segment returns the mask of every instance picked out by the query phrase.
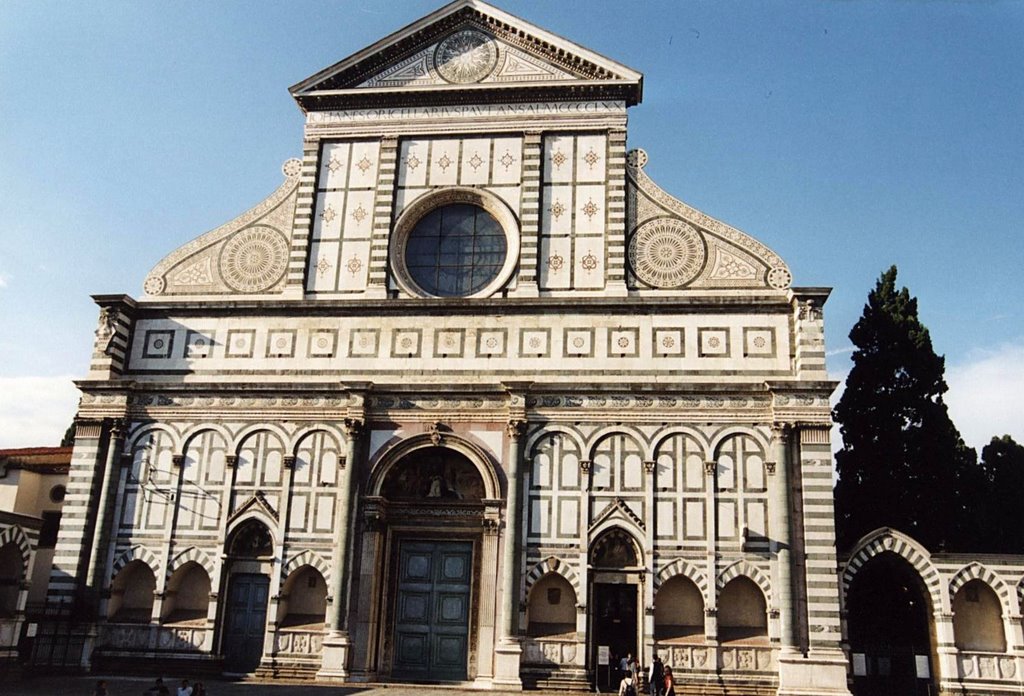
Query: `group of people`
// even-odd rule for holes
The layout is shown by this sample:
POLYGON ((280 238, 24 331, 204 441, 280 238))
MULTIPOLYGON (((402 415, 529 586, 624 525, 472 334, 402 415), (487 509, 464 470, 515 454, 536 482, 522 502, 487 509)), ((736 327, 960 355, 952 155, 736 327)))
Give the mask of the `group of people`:
MULTIPOLYGON (((154 685, 145 691, 142 696, 207 696, 207 692, 202 682, 197 682, 192 686, 187 679, 183 679, 180 685, 172 695, 171 689, 164 684, 163 678, 157 678, 154 685)), ((109 696, 106 680, 99 680, 96 685, 93 696, 109 696)))
MULTIPOLYGON (((659 656, 655 653, 645 675, 650 696, 675 696, 674 685, 674 679, 671 667, 663 664, 659 656)), ((622 676, 617 696, 640 696, 642 685, 640 681, 641 670, 631 653, 627 653, 621 660, 619 665, 622 676)))

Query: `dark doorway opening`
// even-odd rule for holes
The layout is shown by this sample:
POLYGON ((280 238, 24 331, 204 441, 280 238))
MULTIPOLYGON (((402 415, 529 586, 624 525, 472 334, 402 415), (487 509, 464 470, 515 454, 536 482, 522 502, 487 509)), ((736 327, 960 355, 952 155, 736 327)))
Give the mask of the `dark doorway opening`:
POLYGON ((269 593, 270 578, 262 574, 241 573, 231 575, 227 609, 225 616, 224 651, 225 660, 224 669, 230 673, 253 673, 259 665, 262 657, 267 608, 269 593))
POLYGON ((627 654, 637 655, 637 620, 638 586, 624 583, 594 583, 593 588, 593 623, 592 664, 596 666, 595 675, 598 686, 615 686, 619 658, 627 654), (598 651, 600 646, 608 646, 612 661, 611 670, 604 664, 598 664, 598 651))
POLYGON ((911 696, 925 696, 935 692, 933 678, 931 624, 931 607, 927 592, 916 570, 900 556, 887 552, 875 557, 864 565, 853 579, 846 600, 848 627, 852 658, 853 691, 856 696, 889 696, 896 694, 911 696))

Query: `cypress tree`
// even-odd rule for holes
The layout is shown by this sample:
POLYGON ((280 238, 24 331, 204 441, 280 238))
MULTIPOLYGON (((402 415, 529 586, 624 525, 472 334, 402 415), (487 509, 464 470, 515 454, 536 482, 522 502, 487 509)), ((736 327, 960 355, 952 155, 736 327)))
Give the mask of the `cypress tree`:
POLYGON ((975 451, 967 448, 949 417, 943 397, 948 388, 944 378, 944 358, 934 352, 928 330, 919 320, 917 302, 905 287, 897 290, 895 265, 881 275, 849 337, 856 348, 844 393, 834 411, 834 420, 840 424, 844 447, 835 455, 838 474, 835 496, 838 547, 849 548, 861 536, 884 525, 905 532, 933 550, 962 548, 978 533, 964 513, 971 501, 959 499, 958 490, 978 487, 975 451))
POLYGON ((979 499, 983 501, 976 512, 981 524, 979 543, 975 550, 989 552, 1019 554, 1024 553, 1024 517, 1019 509, 1024 498, 1024 447, 1007 434, 1001 438, 995 437, 982 449, 981 467, 987 488, 979 499))

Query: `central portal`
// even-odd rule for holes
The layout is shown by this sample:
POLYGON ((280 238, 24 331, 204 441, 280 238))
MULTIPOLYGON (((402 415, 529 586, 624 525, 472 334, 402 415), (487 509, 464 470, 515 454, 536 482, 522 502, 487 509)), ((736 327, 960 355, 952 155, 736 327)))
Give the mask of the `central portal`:
POLYGON ((419 681, 462 681, 467 679, 472 557, 472 542, 456 541, 418 541, 402 540, 399 547, 397 589, 395 604, 394 655, 392 674, 395 678, 419 681))

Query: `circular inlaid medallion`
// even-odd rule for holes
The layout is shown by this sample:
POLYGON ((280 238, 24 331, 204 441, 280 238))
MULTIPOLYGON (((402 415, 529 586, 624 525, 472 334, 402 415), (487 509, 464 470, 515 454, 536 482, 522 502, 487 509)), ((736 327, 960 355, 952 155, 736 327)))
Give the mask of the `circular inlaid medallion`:
POLYGON ((159 295, 165 290, 165 280, 159 276, 150 276, 145 280, 144 287, 144 292, 149 295, 159 295))
POLYGON ((466 84, 480 82, 492 72, 497 63, 497 48, 495 42, 485 33, 470 28, 450 35, 438 44, 434 57, 437 72, 446 81, 457 84, 466 84))
POLYGON ((779 289, 784 289, 789 287, 792 281, 791 273, 784 267, 775 267, 769 271, 767 279, 769 285, 774 288, 779 289))
POLYGON ((682 220, 666 219, 656 219, 643 224, 632 237, 628 251, 629 261, 635 275, 646 284, 656 288, 678 288, 692 282, 703 268, 707 253, 704 243, 696 230, 682 220))
POLYGON ((281 279, 287 267, 288 245, 283 235, 269 227, 252 227, 237 233, 225 244, 220 257, 220 267, 225 283, 233 290, 250 293, 263 291, 271 287, 281 279))

